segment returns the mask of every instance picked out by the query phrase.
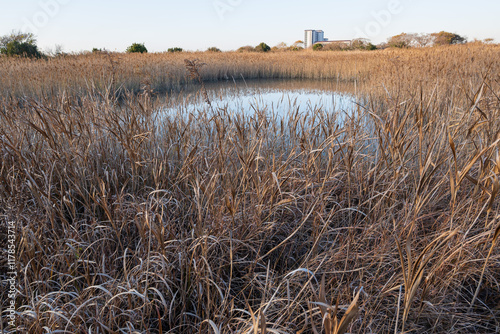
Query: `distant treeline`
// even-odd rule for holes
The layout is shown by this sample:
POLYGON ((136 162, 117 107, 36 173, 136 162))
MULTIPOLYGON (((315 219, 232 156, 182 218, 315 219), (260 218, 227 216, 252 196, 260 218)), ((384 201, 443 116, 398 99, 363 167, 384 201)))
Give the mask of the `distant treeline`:
MULTIPOLYGON (((365 38, 360 38, 349 41, 341 41, 337 42, 333 41, 322 43, 320 42, 313 45, 312 51, 333 51, 374 50, 390 48, 408 48, 438 46, 458 44, 463 44, 468 42, 466 37, 450 32, 442 31, 435 33, 404 33, 388 38, 387 42, 384 42, 377 45, 372 44, 370 40, 365 38)), ((55 49, 42 52, 38 49, 35 36, 31 33, 26 33, 13 31, 12 33, 0 37, 0 55, 36 58, 41 58, 66 55, 61 45, 56 45, 55 49)), ((298 40, 289 45, 284 41, 271 48, 267 43, 263 42, 256 46, 249 45, 238 48, 236 52, 275 52, 298 51, 304 50, 304 41, 298 40)), ((125 51, 128 53, 147 53, 148 50, 144 43, 132 43, 125 51)), ((184 48, 178 47, 173 47, 166 50, 170 53, 185 52, 184 48)), ((472 42, 490 44, 495 41, 491 38, 481 40, 474 39, 472 42)), ((106 48, 92 48, 91 53, 99 53, 108 52, 106 48)), ((212 46, 207 49, 206 52, 223 52, 218 47, 212 46)))

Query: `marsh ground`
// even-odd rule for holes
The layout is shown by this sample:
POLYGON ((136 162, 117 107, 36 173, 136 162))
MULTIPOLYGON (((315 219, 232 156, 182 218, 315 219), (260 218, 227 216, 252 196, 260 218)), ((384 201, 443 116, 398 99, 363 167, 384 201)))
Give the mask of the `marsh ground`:
MULTIPOLYGON (((493 333, 499 331, 499 217, 500 47, 470 44, 461 46, 380 52, 256 53, 124 55, 79 55, 38 61, 0 58, 0 211, 4 233, 10 221, 17 225, 17 325, 23 333, 128 333, 248 332, 253 328, 279 333, 310 332, 341 333, 493 333), (351 86, 367 99, 339 124, 337 112, 325 108, 287 113, 285 118, 272 117, 269 108, 245 116, 225 108, 196 113, 171 112, 158 123, 158 111, 165 107, 165 92, 193 85, 184 65, 184 58, 201 60, 200 77, 206 81, 235 78, 320 79, 351 86)), ((2 246, 2 267, 6 266, 6 247, 2 246)), ((4 291, 2 309, 8 305, 4 291)))

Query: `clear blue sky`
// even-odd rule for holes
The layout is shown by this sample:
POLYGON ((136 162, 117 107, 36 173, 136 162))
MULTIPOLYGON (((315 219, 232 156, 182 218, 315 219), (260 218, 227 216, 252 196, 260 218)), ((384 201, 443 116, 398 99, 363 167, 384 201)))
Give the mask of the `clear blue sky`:
POLYGON ((0 36, 15 30, 29 30, 36 33, 40 49, 45 50, 59 44, 68 52, 104 48, 114 51, 123 51, 133 42, 145 43, 149 51, 163 51, 171 47, 181 47, 188 50, 204 50, 213 45, 225 50, 235 49, 244 45, 256 45, 262 41, 272 46, 282 42, 291 43, 304 38, 304 29, 323 29, 328 39, 351 39, 357 37, 369 37, 375 44, 384 41, 389 37, 404 32, 434 32, 444 30, 460 34, 469 38, 493 38, 500 43, 500 1, 496 0, 333 0, 291 0, 283 1, 261 0, 146 0, 140 1, 116 0, 0 0, 0 36))

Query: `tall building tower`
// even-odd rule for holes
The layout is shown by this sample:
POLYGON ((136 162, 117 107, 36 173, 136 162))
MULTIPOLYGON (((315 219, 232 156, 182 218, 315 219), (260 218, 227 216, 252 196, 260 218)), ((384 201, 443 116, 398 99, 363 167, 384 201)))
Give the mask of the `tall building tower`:
POLYGON ((306 49, 312 47, 315 43, 320 42, 327 41, 324 37, 324 32, 321 30, 305 30, 305 34, 304 43, 306 49))

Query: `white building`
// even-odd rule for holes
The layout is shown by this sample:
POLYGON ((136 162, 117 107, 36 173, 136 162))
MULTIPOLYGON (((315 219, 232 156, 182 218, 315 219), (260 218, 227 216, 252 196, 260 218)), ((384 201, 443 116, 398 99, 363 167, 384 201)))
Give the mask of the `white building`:
POLYGON ((327 41, 329 40, 324 38, 324 32, 321 30, 305 30, 305 32, 304 45, 306 49, 312 47, 315 43, 327 41))

